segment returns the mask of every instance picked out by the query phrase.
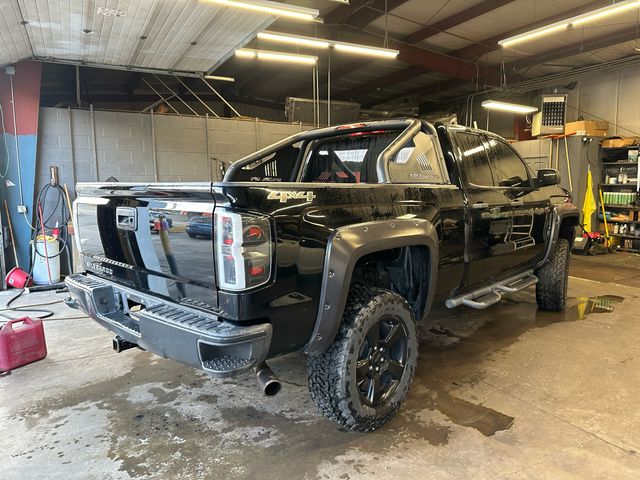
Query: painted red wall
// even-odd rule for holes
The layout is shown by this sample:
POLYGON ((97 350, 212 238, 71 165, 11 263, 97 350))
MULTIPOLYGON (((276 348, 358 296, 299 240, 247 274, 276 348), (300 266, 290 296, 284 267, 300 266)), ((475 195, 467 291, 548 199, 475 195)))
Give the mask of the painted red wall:
MULTIPOLYGON (((16 122, 18 126, 17 135, 37 135, 40 91, 41 83, 41 63, 33 61, 23 61, 14 65, 16 71, 13 79, 16 107, 16 122)), ((1 68, 0 73, 0 101, 4 114, 4 121, 6 133, 15 134, 15 130, 12 112, 11 97, 10 76, 6 74, 6 68, 1 68)))

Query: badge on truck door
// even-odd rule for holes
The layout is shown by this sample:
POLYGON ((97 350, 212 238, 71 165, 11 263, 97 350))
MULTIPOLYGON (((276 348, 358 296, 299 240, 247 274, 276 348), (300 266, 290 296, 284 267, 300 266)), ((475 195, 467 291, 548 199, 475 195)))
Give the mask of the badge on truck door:
POLYGON ((291 199, 303 199, 312 202, 316 197, 313 191, 270 191, 267 198, 269 200, 277 200, 281 203, 285 203, 291 199))

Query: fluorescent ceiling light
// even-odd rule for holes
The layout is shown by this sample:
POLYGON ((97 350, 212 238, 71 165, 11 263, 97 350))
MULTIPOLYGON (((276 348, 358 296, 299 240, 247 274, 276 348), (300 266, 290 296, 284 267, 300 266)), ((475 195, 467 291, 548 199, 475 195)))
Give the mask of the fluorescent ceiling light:
POLYGON ((236 80, 232 77, 221 76, 211 75, 205 75, 204 78, 208 80, 223 81, 229 82, 233 82, 236 80))
POLYGON ((560 23, 554 24, 536 29, 505 39, 499 41, 498 44, 504 47, 508 47, 516 44, 535 39, 539 37, 566 29, 570 23, 562 22, 560 23))
POLYGON ((640 7, 640 0, 629 0, 627 1, 619 2, 581 15, 571 18, 570 23, 574 26, 576 26, 600 19, 607 16, 623 12, 624 11, 640 7))
POLYGON ((351 53, 356 53, 365 55, 376 56, 386 58, 394 58, 398 56, 399 52, 398 50, 365 46, 361 45, 347 43, 341 42, 336 42, 332 44, 336 50, 351 53))
POLYGON ((318 21, 319 11, 316 9, 312 9, 295 6, 267 0, 200 0, 207 3, 216 4, 229 7, 255 11, 277 16, 287 17, 293 19, 304 21, 318 21))
POLYGON ((376 56, 386 58, 394 58, 399 54, 398 50, 368 46, 364 45, 341 42, 325 39, 319 39, 310 37, 265 31, 258 34, 257 37, 260 39, 311 47, 316 48, 322 48, 333 47, 337 50, 371 56, 376 56))
POLYGON ((538 108, 530 106, 492 100, 486 100, 481 103, 483 108, 494 110, 506 111, 508 112, 524 114, 531 113, 538 111, 538 108))
POLYGON ((582 25, 589 22, 598 20, 605 17, 626 11, 631 9, 640 8, 640 0, 625 0, 596 10, 572 17, 544 26, 498 41, 498 44, 504 47, 508 47, 523 42, 531 40, 549 34, 564 30, 570 27, 582 25))
POLYGON ((270 32, 258 32, 257 38, 263 40, 269 40, 277 42, 307 46, 317 48, 328 48, 330 44, 327 40, 318 40, 308 37, 270 32))
POLYGON ((318 59, 316 56, 283 53, 260 50, 246 49, 239 49, 235 51, 236 56, 243 58, 248 58, 286 62, 312 65, 316 63, 318 59))

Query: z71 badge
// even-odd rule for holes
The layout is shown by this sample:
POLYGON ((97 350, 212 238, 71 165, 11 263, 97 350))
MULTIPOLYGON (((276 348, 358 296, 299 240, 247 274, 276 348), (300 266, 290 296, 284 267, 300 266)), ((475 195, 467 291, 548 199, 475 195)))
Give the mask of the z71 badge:
POLYGON ((267 200, 276 200, 281 203, 285 203, 289 200, 293 199, 296 200, 302 199, 311 202, 316 198, 316 196, 313 191, 273 191, 268 194, 267 200))

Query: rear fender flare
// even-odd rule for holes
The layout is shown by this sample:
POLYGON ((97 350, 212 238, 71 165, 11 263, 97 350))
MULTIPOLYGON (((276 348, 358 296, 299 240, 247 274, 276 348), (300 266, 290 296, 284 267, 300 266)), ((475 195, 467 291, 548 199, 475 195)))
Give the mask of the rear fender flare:
POLYGON ((305 353, 311 355, 319 354, 325 351, 333 341, 339 329, 346 304, 353 271, 358 260, 366 254, 407 246, 426 246, 430 256, 429 288, 425 310, 425 316, 433 301, 439 259, 438 252, 438 234, 432 223, 423 219, 395 219, 389 220, 370 222, 338 228, 330 236, 325 255, 322 284, 317 316, 312 334, 304 349, 305 353))

